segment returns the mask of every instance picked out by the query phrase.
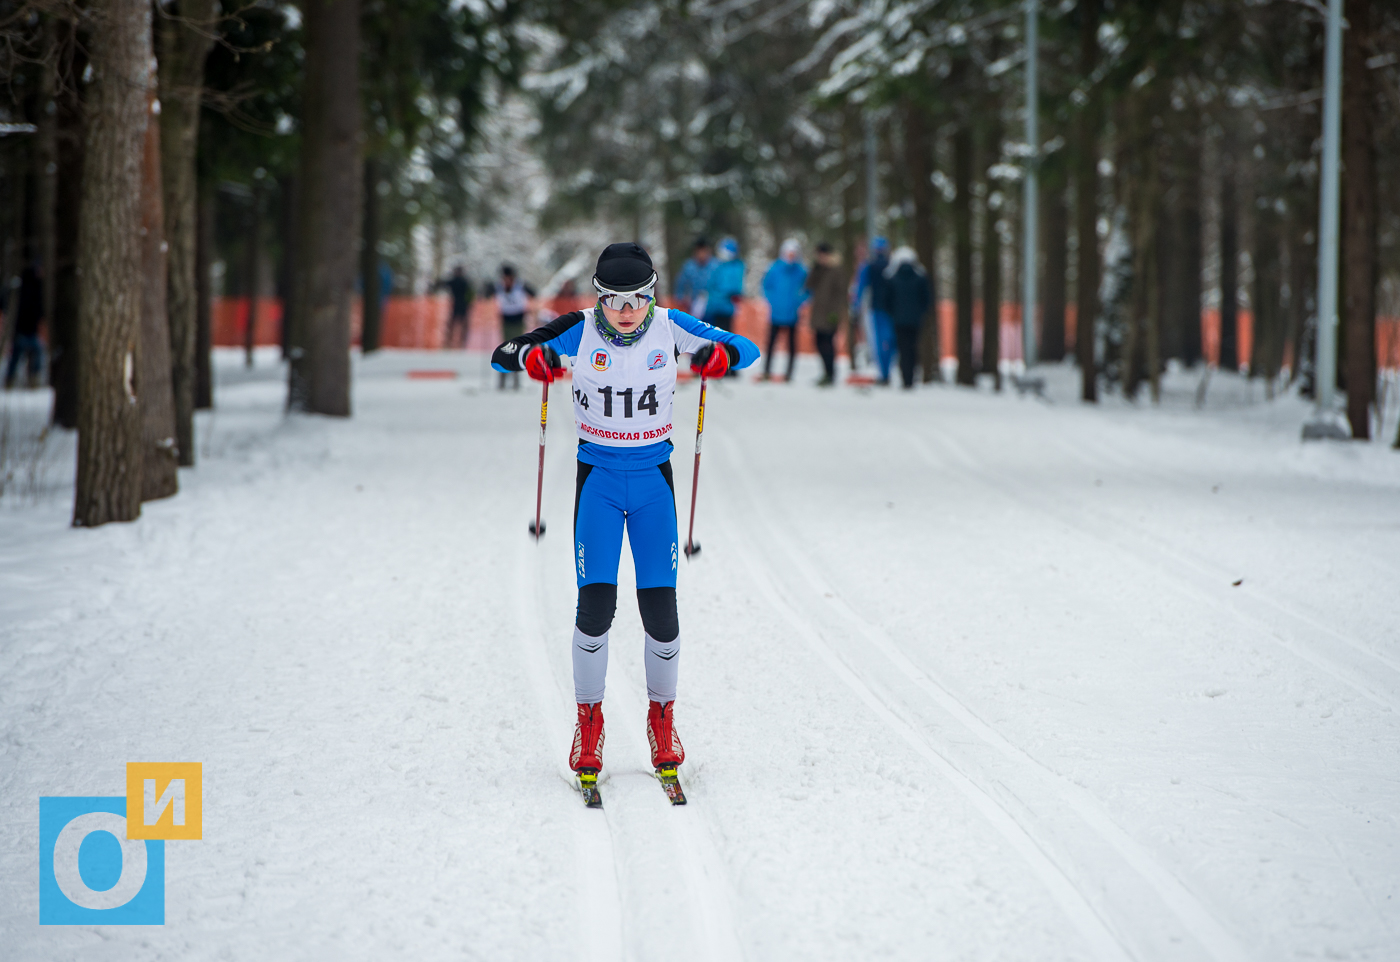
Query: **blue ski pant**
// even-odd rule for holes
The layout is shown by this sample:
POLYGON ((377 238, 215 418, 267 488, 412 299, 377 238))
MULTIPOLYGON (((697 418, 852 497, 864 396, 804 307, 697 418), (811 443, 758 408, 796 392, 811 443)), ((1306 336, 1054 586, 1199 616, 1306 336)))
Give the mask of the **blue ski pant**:
POLYGON ((893 321, 891 315, 884 311, 872 310, 872 325, 874 330, 875 354, 881 380, 889 381, 895 350, 895 337, 893 321))
POLYGON ((624 529, 633 553, 639 609, 645 632, 644 655, 649 699, 664 703, 675 700, 678 668, 679 630, 676 597, 678 530, 670 462, 632 470, 578 463, 574 534, 574 564, 579 593, 573 644, 575 696, 579 703, 591 704, 603 700, 608 657, 608 636, 615 612, 617 577, 624 529))
POLYGON ((575 515, 575 566, 578 587, 594 583, 616 584, 624 529, 631 547, 638 589, 675 586, 677 574, 678 530, 670 462, 636 469, 622 469, 579 463, 575 515))

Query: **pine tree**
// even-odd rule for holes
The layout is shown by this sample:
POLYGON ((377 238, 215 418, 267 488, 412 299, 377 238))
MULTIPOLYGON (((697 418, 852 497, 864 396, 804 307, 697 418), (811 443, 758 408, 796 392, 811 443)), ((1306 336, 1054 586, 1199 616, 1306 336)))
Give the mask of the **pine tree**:
POLYGON ((361 197, 361 109, 359 93, 359 58, 345 53, 360 50, 360 0, 308 0, 305 6, 305 75, 301 153, 299 229, 299 266, 289 338, 291 360, 288 405, 291 410, 340 416, 351 414, 349 353, 350 345, 350 300, 354 283, 360 205, 349 199, 361 197))
POLYGON ((200 108, 205 62, 212 45, 216 0, 182 0, 169 9, 161 9, 157 33, 161 111, 160 116, 161 172, 166 242, 168 246, 168 308, 178 464, 191 467, 195 462, 194 421, 197 376, 196 353, 200 285, 197 270, 198 199, 196 173, 200 108))
POLYGON ((86 527, 139 517, 142 488, 141 418, 136 392, 143 281, 140 238, 143 147, 147 116, 146 98, 152 57, 150 4, 142 0, 95 0, 89 10, 95 27, 88 45, 93 69, 84 166, 82 207, 78 244, 78 272, 81 279, 78 344, 79 355, 78 458, 74 524, 86 527))

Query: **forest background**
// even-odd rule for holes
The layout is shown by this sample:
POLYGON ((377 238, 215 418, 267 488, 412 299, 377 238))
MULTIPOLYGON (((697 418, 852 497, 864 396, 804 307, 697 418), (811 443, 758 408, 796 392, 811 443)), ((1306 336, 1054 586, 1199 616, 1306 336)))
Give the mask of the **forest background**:
MULTIPOLYGON (((599 238, 631 235, 654 249, 669 280, 697 235, 737 237, 755 276, 785 236, 832 241, 851 266, 876 232, 913 247, 952 311, 957 382, 1000 376, 999 325, 980 321, 1020 310, 1022 178, 1033 157, 1039 180, 1038 361, 1076 363, 1085 403, 1108 391, 1155 399, 1168 364, 1239 371, 1275 392, 1313 390, 1325 5, 1315 0, 1070 0, 1040 4, 1038 145, 1024 142, 1025 3, 996 0, 576 0, 307 0, 299 4, 226 0, 0 0, 0 269, 12 301, 25 264, 42 265, 54 427, 79 431, 75 525, 137 518, 142 501, 176 492, 179 467, 194 465, 194 410, 213 404, 209 360, 213 298, 268 294, 280 299, 290 411, 350 415, 351 304, 360 302, 360 349, 379 349, 384 277, 398 293, 424 293, 451 263, 470 258, 478 280, 505 258, 522 262, 552 289, 585 277, 599 238)), ((1377 317, 1400 317, 1400 8, 1373 0, 1346 0, 1343 49, 1342 240, 1337 373, 1352 437, 1369 440, 1382 422, 1377 317)), ((923 378, 942 378, 935 324, 925 324, 923 378)))

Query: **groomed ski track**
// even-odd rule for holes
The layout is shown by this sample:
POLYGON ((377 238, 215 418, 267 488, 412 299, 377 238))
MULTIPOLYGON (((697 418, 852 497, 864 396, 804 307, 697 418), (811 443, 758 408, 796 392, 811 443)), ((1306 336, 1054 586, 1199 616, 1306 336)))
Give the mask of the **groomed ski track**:
MULTIPOLYGON (((1190 409, 1194 380, 1170 380, 1163 409, 1076 405, 1074 371, 1047 368, 1054 405, 958 389, 816 391, 806 359, 791 386, 730 380, 711 385, 693 561, 680 560, 681 674, 676 726, 686 744, 686 807, 670 807, 648 766, 641 636, 628 549, 624 546, 608 683, 603 810, 585 810, 565 764, 574 722, 569 642, 575 603, 571 533, 575 448, 565 382, 552 392, 542 541, 531 540, 538 390, 496 393, 478 355, 401 353, 357 361, 354 419, 284 418, 282 370, 265 354, 250 375, 235 354, 220 356, 219 409, 202 417, 200 463, 175 500, 148 504, 138 525, 68 530, 70 450, 52 452, 55 489, 35 504, 0 503, 0 633, 0 955, 17 959, 355 959, 828 960, 1384 960, 1400 956, 1400 628, 1400 460, 1376 447, 1297 445, 1295 402, 1248 406, 1248 385, 1217 375, 1206 413, 1190 409), (167 925, 153 929, 39 927, 33 881, 39 795, 120 794, 125 762, 168 758, 205 763, 205 840, 167 845, 167 925), (409 380, 407 370, 452 369, 456 380, 409 380)), ((678 512, 687 516, 697 383, 676 395, 678 512)), ((5 395, 12 417, 33 417, 29 395, 5 395)))
MULTIPOLYGON (((732 897, 721 858, 703 821, 703 805, 691 797, 684 808, 675 808, 665 798, 648 765, 649 747, 638 720, 646 717, 645 685, 640 689, 619 671, 610 676, 604 716, 608 717, 601 784, 603 811, 580 809, 573 816, 579 856, 575 874, 578 886, 579 931, 589 933, 579 944, 580 956, 600 960, 653 958, 659 947, 673 942, 698 959, 719 962, 744 957, 733 926, 732 897)), ((559 644, 559 625, 571 625, 574 603, 570 542, 565 541, 564 564, 559 566, 558 551, 544 553, 542 544, 524 543, 520 551, 521 619, 527 673, 552 739, 540 749, 560 759, 560 777, 572 787, 575 780, 563 760, 572 737, 574 703, 569 646, 559 644), (549 617, 547 630, 540 614, 549 617)))

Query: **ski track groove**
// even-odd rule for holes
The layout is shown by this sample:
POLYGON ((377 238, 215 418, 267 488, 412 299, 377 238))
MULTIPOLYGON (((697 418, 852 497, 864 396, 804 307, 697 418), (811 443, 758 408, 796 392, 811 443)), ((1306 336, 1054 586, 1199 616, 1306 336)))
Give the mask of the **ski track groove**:
POLYGON ((918 434, 907 435, 919 456, 934 467, 951 467, 1023 508, 1027 501, 1036 505, 1039 512, 1072 530, 1092 538, 1141 564, 1148 564, 1209 605, 1228 614, 1254 632, 1337 680, 1386 711, 1400 711, 1400 680, 1386 660, 1346 636, 1329 629, 1321 629, 1310 619, 1298 616, 1257 595, 1239 592, 1224 574, 1217 575, 1161 538, 1139 529, 1139 534, 1157 550, 1150 558, 1105 529, 1104 523, 1081 510, 1052 503, 1034 488, 981 467, 963 444, 940 429, 933 438, 951 457, 940 460, 929 447, 927 438, 918 434), (1337 658, 1336 646, 1317 639, 1323 633, 1374 664, 1349 664, 1337 658), (1297 629, 1297 624, 1281 625, 1267 613, 1269 609, 1313 628, 1311 644, 1297 629), (1374 683, 1379 674, 1389 683, 1385 688, 1374 683), (1234 593, 1225 597, 1222 586, 1234 593))
MULTIPOLYGON (((1274 595, 1246 586, 1241 594, 1258 605, 1272 608, 1289 620, 1304 623, 1315 632, 1329 636, 1362 654, 1375 659, 1393 671, 1400 672, 1400 659, 1321 622, 1314 616, 1294 608, 1274 595)), ((1136 478, 1143 484, 1160 483, 1161 478, 1144 471, 1141 466, 1125 462, 1098 441, 1070 442, 1057 434, 1054 439, 1056 447, 1086 466, 1097 471, 1107 468, 1136 478), (1090 449, 1104 459, 1098 464, 1083 452, 1081 447, 1090 449)), ((1234 574, 1195 553, 1185 550, 1146 530, 1138 527, 1140 537, 1155 542, 1158 547, 1213 578, 1212 585, 1217 585, 1233 579, 1234 574)), ((1366 561, 1393 573, 1400 571, 1381 559, 1368 557, 1366 561)), ((1170 472, 1181 480, 1190 476, 1179 469, 1167 466, 1156 466, 1155 470, 1170 472)), ((1127 524, 1138 525, 1134 519, 1119 512, 1114 512, 1116 518, 1127 524)))
MULTIPOLYGON (((1052 859, 1036 839, 1001 802, 954 763, 944 749, 937 746, 912 723, 901 717, 796 608, 788 602, 764 566, 755 564, 752 556, 762 548, 741 527, 722 514, 720 520, 733 540, 744 544, 750 549, 739 553, 754 585, 810 650, 882 721, 964 797, 1026 862, 1097 959, 1125 960, 1135 958, 1068 875, 1052 859)), ((752 501, 752 484, 741 468, 738 473, 752 501)), ((727 436, 723 446, 733 455, 738 446, 727 436)))
MULTIPOLYGON (((1147 885, 1188 934, 1217 962, 1239 962, 1252 956, 1201 903, 1180 880, 1113 820, 1091 793, 1046 766, 1005 737, 942 684, 908 658, 885 630, 856 611, 843 597, 841 591, 821 575, 782 527, 774 524, 763 510, 754 510, 753 517, 783 554, 783 563, 801 575, 806 587, 856 629, 899 673, 976 738, 993 749, 1018 768, 1016 775, 1034 780, 1030 785, 1009 784, 993 775, 987 777, 1019 797, 1053 794, 1122 859, 1147 885)), ((754 483, 739 447, 727 438, 725 446, 734 470, 755 507, 754 483)), ((999 805, 989 789, 979 784, 977 788, 999 805)), ((1040 847, 1045 848, 1027 828, 1020 827, 1040 847)), ((975 785, 977 780, 960 769, 960 773, 975 785)), ((1068 873, 1056 868, 1068 881, 1068 873)), ((944 751, 931 745, 942 756, 944 751)), ((1037 820, 1029 811, 1026 817, 1037 820)))
MULTIPOLYGON (((705 807, 682 773, 682 784, 688 800, 684 807, 670 805, 650 770, 611 769, 627 780, 626 790, 609 791, 612 781, 606 764, 599 783, 603 788, 603 814, 610 829, 606 851, 615 879, 613 895, 622 942, 613 951, 594 946, 594 959, 646 958, 654 946, 635 952, 627 935, 634 926, 628 923, 623 863, 615 855, 617 834, 627 835, 628 821, 622 813, 634 798, 645 798, 647 806, 655 806, 675 844, 670 847, 691 897, 685 901, 691 912, 692 947, 697 957, 712 962, 733 962, 746 958, 737 930, 733 893, 725 863, 705 820, 705 807), (656 784, 640 792, 632 784, 637 773, 656 784)), ((549 658, 551 640, 532 611, 528 617, 534 623, 531 637, 536 640, 538 668, 555 680, 554 704, 573 708, 572 663, 549 658)), ((646 699, 616 665, 610 665, 606 702, 616 707, 613 718, 645 718, 646 699)), ((521 582, 532 584, 542 612, 571 612, 574 604, 561 602, 558 591, 564 577, 550 578, 550 561, 542 552, 532 571, 525 574, 521 582)), ((609 726, 607 742, 613 756, 648 758, 650 748, 628 725, 615 721, 609 726)), ((580 810, 589 819, 601 813, 585 810, 579 800, 580 810)), ((585 914, 583 920, 586 931, 596 921, 585 914)), ((585 878, 592 868, 585 861, 580 875, 585 878)), ((565 767, 567 780, 574 785, 573 773, 565 767)), ((571 565, 568 577, 571 593, 574 582, 571 565)), ((693 750, 688 761, 695 763, 693 750)))
MULTIPOLYGON (((594 817, 600 814, 583 808, 572 771, 562 765, 558 773, 568 782, 578 798, 568 818, 574 837, 575 878, 601 884, 580 884, 578 931, 597 934, 581 940, 586 947, 586 957, 599 962, 613 962, 624 957, 624 922, 620 880, 610 820, 594 817)), ((540 595, 539 560, 527 557, 534 545, 522 545, 518 550, 515 582, 524 643, 520 648, 526 676, 547 734, 569 732, 564 691, 548 656, 547 641, 537 610, 540 595)), ((548 743, 543 749, 552 755, 559 747, 548 743)))

